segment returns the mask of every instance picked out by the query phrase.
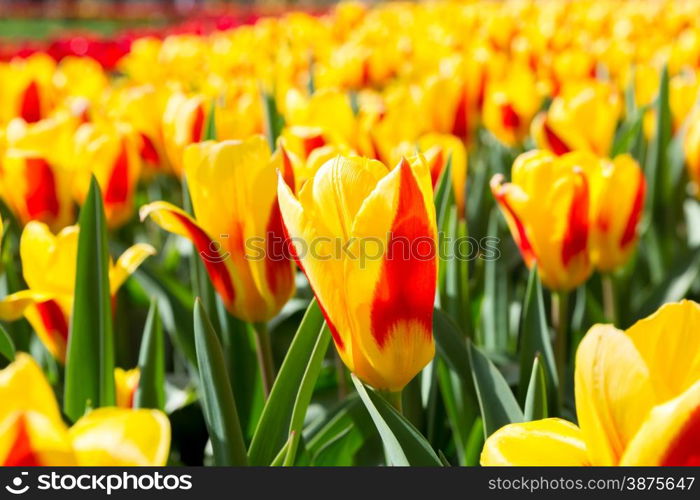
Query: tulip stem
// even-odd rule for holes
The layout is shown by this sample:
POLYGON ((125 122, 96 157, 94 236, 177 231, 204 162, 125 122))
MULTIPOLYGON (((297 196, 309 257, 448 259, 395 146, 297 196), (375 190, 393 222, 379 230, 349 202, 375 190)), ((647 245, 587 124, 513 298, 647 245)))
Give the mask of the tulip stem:
POLYGON ((609 272, 601 275, 604 314, 607 320, 614 324, 617 324, 616 310, 615 289, 613 277, 609 272))
POLYGON ((567 375, 566 371, 568 354, 568 306, 569 292, 552 292, 552 301, 551 305, 552 323, 555 333, 554 346, 559 386, 559 401, 563 406, 563 401, 564 389, 566 385, 567 375))
POLYGON ((397 391, 395 392, 384 390, 379 391, 386 401, 392 405, 400 414, 403 414, 402 391, 397 391))
POLYGON ((253 325, 255 333, 257 356, 261 374, 263 386, 263 391, 266 399, 269 396, 275 376, 271 345, 269 333, 266 323, 256 323, 253 325))

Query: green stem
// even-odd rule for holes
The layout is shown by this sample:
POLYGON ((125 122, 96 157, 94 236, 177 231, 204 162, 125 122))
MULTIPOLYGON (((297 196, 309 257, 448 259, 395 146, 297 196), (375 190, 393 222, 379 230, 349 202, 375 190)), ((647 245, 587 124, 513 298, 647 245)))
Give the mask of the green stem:
POLYGON ((379 392, 385 400, 389 403, 401 414, 403 414, 402 391, 392 392, 383 390, 379 392))
POLYGON ((617 324, 616 297, 615 299, 615 285, 613 277, 610 273, 604 273, 601 277, 604 313, 607 320, 614 324, 617 324))
POLYGON ((568 340, 568 306, 569 292, 553 292, 551 308, 552 322, 555 332, 554 346, 559 384, 559 401, 563 406, 564 398, 564 389, 566 385, 567 376, 568 340))
POLYGON ((269 396, 275 376, 269 332, 265 323, 254 323, 257 356, 261 374, 265 399, 269 396))

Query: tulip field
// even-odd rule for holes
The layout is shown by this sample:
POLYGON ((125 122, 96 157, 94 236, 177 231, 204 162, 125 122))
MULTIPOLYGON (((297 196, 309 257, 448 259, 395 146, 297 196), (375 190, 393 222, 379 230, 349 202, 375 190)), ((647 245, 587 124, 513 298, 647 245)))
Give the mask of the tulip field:
POLYGON ((0 465, 407 466, 700 465, 700 265, 700 0, 437 0, 423 2, 339 3, 313 13, 293 9, 205 29, 170 28, 162 22, 152 32, 90 39, 60 32, 26 50, 6 51, 16 40, 0 40, 0 419, 0 465))

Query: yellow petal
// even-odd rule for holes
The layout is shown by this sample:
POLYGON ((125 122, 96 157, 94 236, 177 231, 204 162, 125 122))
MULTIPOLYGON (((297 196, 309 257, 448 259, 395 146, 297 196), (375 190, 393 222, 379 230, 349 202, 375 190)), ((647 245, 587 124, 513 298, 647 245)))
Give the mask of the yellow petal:
POLYGON ((654 402, 654 397, 649 370, 629 337, 610 325, 595 325, 588 332, 578 347, 575 369, 575 394, 577 414, 580 427, 587 445, 590 460, 593 465, 617 465, 627 445, 631 441, 654 402))
POLYGON ((41 369, 35 361, 27 354, 19 352, 16 357, 14 362, 0 371, 0 416, 0 422, 10 414, 17 411, 33 411, 41 414, 54 421, 61 421, 60 413, 54 394, 41 369))
POLYGON ((680 394, 700 378, 700 308, 695 302, 685 300, 679 303, 666 304, 652 315, 639 321, 626 331, 644 360, 653 376, 651 381, 656 393, 656 402, 663 402, 680 394))
POLYGON ((698 381, 686 391, 677 397, 653 409, 627 448, 620 465, 643 466, 655 466, 659 465, 678 466, 700 466, 700 381, 698 381))
POLYGON ((556 418, 551 418, 523 423, 510 424, 503 427, 490 436, 486 441, 481 455, 480 462, 482 466, 578 466, 589 465, 585 443, 580 429, 572 423, 556 418))
POLYGON ((140 372, 139 368, 135 368, 128 370, 116 367, 114 374, 115 378, 116 402, 117 406, 121 408, 132 408, 134 396, 138 386, 140 378, 140 372))
POLYGON ((54 236, 46 224, 33 221, 25 226, 20 241, 20 252, 23 268, 23 275, 30 289, 48 294, 67 295, 72 295, 74 290, 78 237, 78 226, 72 226, 66 227, 54 236))
POLYGON ((114 408, 102 408, 93 411, 79 420, 70 430, 70 436, 80 466, 163 466, 167 461, 170 445, 170 423, 165 414, 157 410, 137 410, 114 408))
POLYGON ((114 295, 131 274, 138 268, 147 257, 155 255, 156 251, 150 244, 139 243, 132 246, 125 251, 118 259, 115 265, 110 268, 109 277, 111 294, 114 295))
POLYGON ((22 291, 11 294, 0 301, 0 319, 4 321, 15 321, 21 318, 27 309, 27 308, 36 303, 50 299, 50 296, 32 291, 33 290, 22 290, 22 291))

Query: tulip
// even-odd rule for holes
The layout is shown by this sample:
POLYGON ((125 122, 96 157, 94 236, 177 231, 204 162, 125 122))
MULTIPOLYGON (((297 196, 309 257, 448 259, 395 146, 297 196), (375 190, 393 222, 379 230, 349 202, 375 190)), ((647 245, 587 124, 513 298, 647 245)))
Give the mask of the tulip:
POLYGON ((589 247, 592 262, 601 272, 610 272, 624 264, 635 247, 638 235, 637 228, 643 212, 646 189, 646 182, 642 169, 632 157, 626 154, 617 157, 613 160, 588 158, 586 154, 579 154, 581 159, 575 161, 584 167, 589 181, 590 195, 590 215, 591 227, 589 247))
POLYGON ((565 86, 560 95, 555 98, 547 111, 539 114, 532 123, 532 134, 540 148, 547 149, 556 154, 561 155, 571 151, 584 151, 593 153, 599 156, 607 156, 611 148, 621 110, 620 98, 610 85, 593 81, 565 86))
POLYGON ((329 326, 338 352, 346 366, 362 380, 378 389, 395 392, 400 390, 433 358, 432 315, 437 276, 436 225, 429 170, 421 162, 412 166, 404 159, 392 171, 376 160, 340 156, 325 163, 295 196, 283 179, 279 179, 278 195, 285 226, 294 248, 294 252, 310 283, 329 326), (348 251, 333 255, 333 248, 347 247, 348 251))
MULTIPOLYGON (((20 239, 20 256, 22 263, 23 277, 29 288, 10 295, 0 301, 0 319, 8 321, 18 320, 23 314, 29 322, 48 351, 62 363, 65 359, 74 292, 79 228, 75 226, 68 226, 54 236, 45 224, 33 221, 25 226, 20 239)), ((110 290, 113 297, 126 280, 147 257, 155 253, 153 248, 146 244, 136 244, 125 251, 115 263, 111 263, 109 268, 110 290)))
POLYGON ((182 93, 175 93, 168 99, 162 119, 162 125, 166 154, 175 174, 181 176, 183 172, 183 152, 188 145, 199 142, 203 139, 207 116, 207 106, 204 97, 200 95, 189 97, 182 93))
POLYGON ((0 398, 3 402, 0 412, 0 466, 163 466, 167 461, 170 445, 170 425, 167 416, 159 410, 137 410, 117 408, 102 408, 94 410, 79 419, 70 429, 64 424, 52 389, 35 361, 26 353, 18 353, 14 362, 0 372, 0 398))
POLYGON ((130 408, 134 407, 134 397, 139 384, 140 376, 140 370, 136 368, 125 370, 121 368, 116 368, 114 373, 115 379, 116 406, 120 408, 130 408))
POLYGON ((276 169, 284 170, 281 154, 272 155, 263 136, 255 136, 245 141, 209 141, 190 146, 185 150, 184 161, 185 173, 194 211, 194 218, 169 203, 158 201, 142 207, 140 214, 142 220, 150 216, 161 228, 191 240, 205 265, 213 285, 228 310, 235 316, 248 322, 264 322, 275 316, 294 293, 294 264, 284 257, 282 251, 283 231, 274 183, 276 169))
POLYGON ((696 196, 700 195, 700 189, 697 188, 700 186, 700 110, 695 110, 688 122, 688 126, 683 141, 686 164, 690 177, 695 185, 695 192, 696 196))
POLYGON ((532 267, 536 264, 543 283, 552 290, 567 291, 576 287, 587 279, 592 270, 588 247, 590 227, 589 208, 589 182, 585 174, 586 166, 576 163, 582 159, 580 155, 571 153, 558 157, 546 151, 535 150, 519 155, 512 168, 512 182, 503 184, 503 175, 495 175, 491 181, 491 190, 505 217, 513 237, 527 266, 532 267))
POLYGON ((76 196, 81 203, 87 195, 91 174, 94 174, 102 189, 105 214, 109 226, 113 228, 123 225, 132 215, 134 210, 134 197, 141 169, 141 162, 139 156, 139 138, 133 128, 123 123, 101 123, 87 123, 80 126, 74 135, 75 160, 79 174, 75 184, 76 196))
POLYGON ((700 305, 689 300, 662 306, 656 313, 639 321, 626 331, 619 330, 610 325, 595 325, 588 332, 578 347, 575 370, 575 395, 578 426, 561 419, 552 418, 531 422, 510 424, 498 430, 487 439, 481 457, 481 465, 549 466, 553 465, 700 466, 700 448, 698 440, 698 416, 700 412, 700 338, 696 333, 700 327, 700 305))
POLYGON ((465 211, 468 159, 464 143, 455 136, 447 134, 431 134, 423 135, 418 141, 418 147, 423 153, 430 167, 432 186, 435 188, 449 160, 451 164, 451 177, 457 212, 462 219, 465 215, 465 211))
POLYGON ((533 75, 526 69, 514 69, 508 78, 501 81, 492 81, 487 85, 486 90, 483 114, 484 126, 500 141, 507 146, 514 147, 521 145, 527 134, 532 119, 540 106, 540 99, 533 75))
POLYGON ((73 222, 74 212, 72 197, 73 173, 70 169, 70 140, 77 124, 74 118, 65 113, 30 124, 21 119, 15 119, 8 124, 5 140, 8 146, 0 162, 0 185, 2 196, 21 223, 25 224, 32 220, 43 221, 57 230, 73 222))
POLYGON ((51 79, 54 73, 56 64, 51 57, 43 53, 36 53, 25 59, 14 59, 4 67, 0 67, 0 78, 2 82, 0 86, 0 121, 5 123, 16 117, 20 117, 28 123, 34 123, 48 116, 54 104, 54 98, 51 79))

